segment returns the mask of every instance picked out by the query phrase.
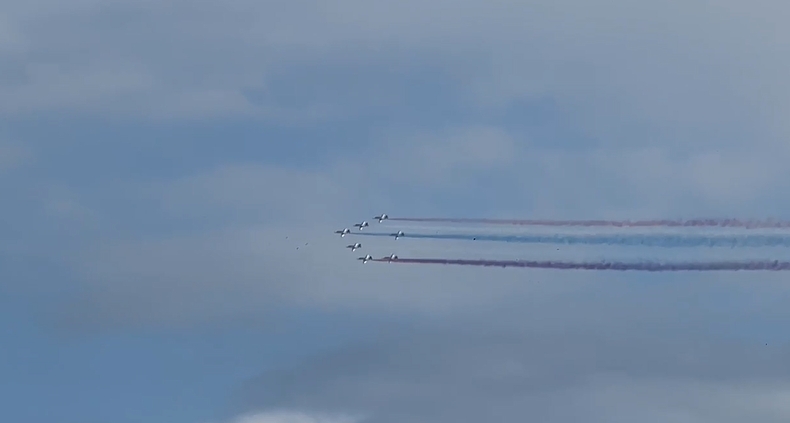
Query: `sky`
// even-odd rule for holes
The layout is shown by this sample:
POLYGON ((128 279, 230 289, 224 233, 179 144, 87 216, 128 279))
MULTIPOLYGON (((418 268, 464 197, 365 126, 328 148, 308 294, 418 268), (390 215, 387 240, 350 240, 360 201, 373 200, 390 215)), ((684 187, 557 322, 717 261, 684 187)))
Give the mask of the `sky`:
MULTIPOLYGON (((545 422, 778 422, 790 419, 786 276, 775 273, 609 273, 360 264, 333 231, 383 212, 395 216, 588 219, 714 217, 789 218, 790 54, 789 3, 776 0, 735 1, 515 0, 286 1, 0 0, 0 415, 13 422, 226 423, 545 422)), ((375 242, 376 253, 448 255, 468 247, 461 243, 386 239, 375 242)), ((499 244, 496 254, 513 256, 519 252, 499 244)), ((788 258, 781 248, 771 258, 788 258)))

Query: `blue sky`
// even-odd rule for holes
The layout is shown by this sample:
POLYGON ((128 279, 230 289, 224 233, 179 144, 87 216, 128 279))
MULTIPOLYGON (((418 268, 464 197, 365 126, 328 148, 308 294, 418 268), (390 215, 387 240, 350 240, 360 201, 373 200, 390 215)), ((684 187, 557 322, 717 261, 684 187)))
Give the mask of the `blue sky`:
MULTIPOLYGON (((377 214, 469 217, 634 218, 718 216, 790 218, 788 182, 790 87, 786 2, 571 0, 544 2, 499 0, 313 1, 69 1, 0 2, 0 394, 3 419, 16 422, 293 423, 427 421, 598 421, 779 422, 789 418, 785 276, 771 274, 621 275, 494 269, 358 266, 332 231, 377 214)), ((376 254, 461 251, 462 243, 375 243, 376 254)), ((503 245, 489 255, 521 254, 503 245)))

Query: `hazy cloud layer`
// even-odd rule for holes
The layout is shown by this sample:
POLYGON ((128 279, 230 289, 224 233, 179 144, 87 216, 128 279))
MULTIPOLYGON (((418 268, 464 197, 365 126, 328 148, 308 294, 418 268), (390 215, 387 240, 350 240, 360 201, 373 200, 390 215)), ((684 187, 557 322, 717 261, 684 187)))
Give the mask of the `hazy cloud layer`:
MULTIPOLYGON (((500 105, 523 98, 551 96, 595 134, 619 143, 629 142, 633 127, 657 130, 671 145, 711 145, 711 136, 731 139, 756 132, 769 139, 788 133, 780 118, 788 107, 784 78, 790 66, 783 20, 788 5, 778 1, 740 2, 657 2, 636 6, 623 0, 609 0, 590 3, 570 0, 548 3, 497 1, 366 2, 354 0, 257 2, 237 0, 221 3, 157 2, 83 2, 66 5, 4 5, 9 23, 1 26, 14 35, 6 44, 23 46, 24 55, 6 48, 5 58, 14 70, 2 90, 5 114, 39 110, 86 110, 91 113, 132 112, 146 116, 266 115, 282 109, 269 101, 257 105, 243 94, 250 89, 268 90, 271 79, 299 63, 357 65, 376 62, 403 67, 441 66, 449 77, 470 88, 468 100, 477 105, 500 105)), ((357 110, 371 100, 362 97, 362 104, 311 104, 307 108, 357 110)), ((354 80, 346 80, 346 89, 354 90, 354 80)))
MULTIPOLYGON (((409 421, 460 422, 485 420, 510 421, 526 417, 552 422, 589 421, 686 421, 690 422, 743 421, 777 422, 788 418, 790 410, 786 407, 788 367, 784 363, 788 352, 786 345, 721 341, 693 328, 685 328, 673 319, 665 323, 641 320, 611 324, 627 316, 616 310, 609 313, 610 325, 582 321, 578 316, 569 327, 549 320, 542 329, 537 321, 502 322, 482 315, 462 326, 423 331, 361 348, 343 350, 329 356, 321 356, 299 368, 268 373, 251 382, 242 393, 247 402, 262 407, 340 412, 352 410, 367 415, 370 422, 409 421)), ((543 310, 542 317, 558 314, 543 310)), ((519 312, 506 317, 519 317, 519 312)), ((584 307, 578 312, 592 311, 584 307)))
MULTIPOLYGON (((0 116, 14 134, 0 141, 0 189, 4 189, 0 250, 5 256, 37 256, 79 283, 56 315, 60 328, 114 332, 131 327, 179 327, 250 317, 258 322, 284 308, 406 317, 421 324, 422 331, 402 330, 403 335, 263 375, 244 389, 246 412, 238 423, 313 423, 413 421, 598 421, 771 422, 788 420, 787 349, 759 338, 787 319, 784 275, 658 275, 534 272, 517 270, 361 265, 332 231, 377 214, 521 217, 667 217, 705 215, 757 217, 788 215, 789 56, 788 2, 624 1, 415 0, 375 2, 358 0, 98 1, 0 2, 0 116), (61 121, 73 121, 97 131, 69 138, 76 153, 62 156, 61 121), (142 161, 125 174, 105 175, 115 165, 112 155, 142 161), (254 139, 241 149, 234 141, 239 133, 254 139), (185 162, 151 160, 159 154, 180 157, 185 162), (208 157, 221 149, 236 149, 236 155, 208 157), (292 154, 278 154, 299 141, 292 154)), ((581 258, 610 251, 540 251, 501 245, 485 251, 458 244, 387 241, 367 244, 364 253, 411 255, 486 254, 512 258, 535 253, 581 258)), ((42 290, 49 281, 23 287, 42 290)))

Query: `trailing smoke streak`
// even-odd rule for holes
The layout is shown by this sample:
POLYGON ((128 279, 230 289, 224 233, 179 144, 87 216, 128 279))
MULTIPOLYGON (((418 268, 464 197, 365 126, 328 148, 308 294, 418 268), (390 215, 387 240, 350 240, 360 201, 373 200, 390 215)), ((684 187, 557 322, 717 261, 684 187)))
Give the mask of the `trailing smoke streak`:
POLYGON ((663 263, 653 262, 626 262, 608 261, 586 262, 550 261, 532 261, 520 260, 516 261, 492 260, 446 259, 427 258, 423 259, 411 258, 400 258, 391 261, 385 258, 371 260, 376 262, 414 264, 432 264, 495 267, 514 267, 538 269, 577 270, 645 271, 651 272, 704 271, 785 271, 790 270, 790 262, 784 261, 739 261, 701 262, 667 262, 663 263))
MULTIPOLYGON (((766 247, 790 247, 790 236, 782 235, 708 236, 656 235, 479 235, 457 234, 420 234, 406 233, 399 238, 491 241, 500 242, 541 244, 588 245, 611 245, 657 247, 671 248, 684 247, 766 247)), ((388 237, 393 236, 393 234, 375 232, 356 232, 352 235, 388 237)))
POLYGON ((389 217, 390 221, 417 222, 497 224, 532 226, 577 227, 732 227, 752 229, 763 228, 790 228, 790 221, 763 220, 717 219, 711 218, 685 219, 633 220, 526 220, 469 218, 405 218, 389 217))

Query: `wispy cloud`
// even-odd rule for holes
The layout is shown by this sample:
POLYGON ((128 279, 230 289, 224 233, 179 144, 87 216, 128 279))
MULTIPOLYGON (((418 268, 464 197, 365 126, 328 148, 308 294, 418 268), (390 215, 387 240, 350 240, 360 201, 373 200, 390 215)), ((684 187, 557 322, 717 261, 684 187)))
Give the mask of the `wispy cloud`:
POLYGON ((288 411, 278 411, 274 412, 263 412, 240 416, 232 420, 232 423, 359 423, 362 419, 358 417, 340 416, 328 416, 315 413, 311 413, 288 411))

